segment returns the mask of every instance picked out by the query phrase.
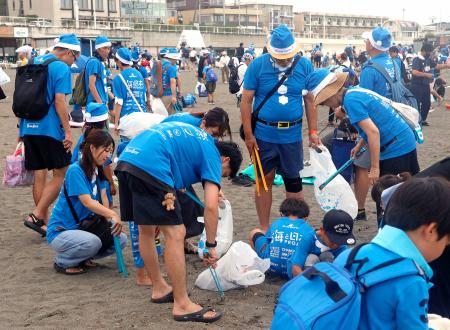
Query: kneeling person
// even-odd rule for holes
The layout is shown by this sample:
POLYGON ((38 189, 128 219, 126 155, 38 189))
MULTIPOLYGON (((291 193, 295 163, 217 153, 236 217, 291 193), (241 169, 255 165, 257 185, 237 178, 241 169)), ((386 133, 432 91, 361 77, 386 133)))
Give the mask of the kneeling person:
POLYGON ((296 247, 305 239, 314 235, 314 230, 305 220, 309 215, 309 207, 303 200, 292 198, 287 198, 282 203, 280 207, 281 218, 273 222, 270 226, 266 234, 259 228, 252 230, 249 235, 249 240, 260 258, 270 258, 271 265, 269 270, 274 274, 285 277, 287 276, 287 261, 295 251, 296 247))
POLYGON ((221 317, 221 313, 210 308, 205 308, 192 302, 187 295, 185 260, 183 248, 184 244, 185 232, 179 201, 175 198, 176 192, 201 181, 204 187, 206 244, 209 250, 209 258, 205 258, 206 265, 214 265, 218 259, 215 251, 218 220, 218 207, 221 177, 235 176, 242 161, 242 155, 236 143, 216 141, 204 131, 191 125, 182 123, 163 123, 146 130, 131 140, 120 156, 116 171, 119 180, 121 215, 125 221, 133 220, 139 227, 139 239, 147 244, 140 244, 140 253, 147 271, 150 275, 153 283, 152 303, 167 303, 174 302, 173 315, 175 320, 182 321, 213 322, 221 317), (168 275, 172 283, 172 287, 166 283, 160 270, 155 244, 155 230, 157 225, 165 237, 165 262, 168 275))
POLYGON ((321 228, 316 231, 316 235, 310 236, 306 239, 301 241, 298 245, 296 250, 292 257, 287 261, 288 274, 291 278, 296 276, 302 272, 307 267, 309 267, 320 261, 325 261, 330 262, 342 252, 346 250, 348 246, 355 243, 355 239, 352 233, 353 225, 353 220, 349 214, 344 211, 335 209, 329 211, 325 214, 321 228))

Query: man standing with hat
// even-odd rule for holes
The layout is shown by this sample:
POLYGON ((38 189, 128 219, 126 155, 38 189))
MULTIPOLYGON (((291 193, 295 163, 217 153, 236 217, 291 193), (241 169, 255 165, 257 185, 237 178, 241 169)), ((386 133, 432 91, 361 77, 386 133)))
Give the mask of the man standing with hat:
POLYGON ((170 48, 168 52, 164 56, 162 65, 163 71, 162 76, 162 80, 164 91, 163 96, 161 99, 166 107, 169 114, 170 115, 176 112, 174 106, 177 102, 177 87, 181 90, 181 82, 178 73, 178 68, 177 63, 180 59, 180 55, 175 48, 170 48))
POLYGON ((23 140, 25 148, 25 169, 34 171, 33 197, 36 207, 24 221, 24 225, 44 236, 46 232, 46 226, 49 216, 49 207, 57 197, 64 179, 66 171, 71 159, 72 138, 68 116, 68 110, 64 95, 70 94, 72 90, 70 67, 80 55, 80 43, 75 34, 66 34, 58 38, 56 44, 51 52, 33 59, 33 64, 48 64, 47 89, 47 101, 50 105, 48 112, 41 120, 20 119, 19 134, 23 140), (52 179, 47 183, 47 174, 51 170, 53 174, 52 179))
POLYGON ((147 112, 146 103, 146 85, 142 76, 141 73, 131 66, 133 64, 131 51, 127 48, 119 48, 115 55, 115 60, 120 72, 113 80, 112 84, 115 95, 114 115, 115 125, 115 129, 118 130, 119 123, 121 118, 131 113, 140 111, 147 112))
MULTIPOLYGON (((373 91, 392 100, 392 92, 389 84, 382 72, 384 71, 393 79, 395 79, 395 72, 400 73, 400 69, 389 56, 388 51, 392 43, 392 38, 390 33, 387 29, 379 27, 363 33, 362 38, 364 39, 367 53, 370 57, 369 61, 363 66, 360 76, 360 81, 359 86, 373 91)), ((368 171, 370 167, 370 152, 368 151, 354 161, 355 169, 355 194, 358 204, 358 213, 355 220, 366 220, 365 206, 365 202, 369 187, 368 171)))
POLYGON ((94 55, 87 63, 85 69, 85 86, 87 86, 87 105, 91 102, 102 103, 106 104, 108 100, 107 83, 106 70, 104 62, 107 60, 111 47, 111 43, 107 37, 103 36, 97 36, 95 43, 95 51, 94 55))
MULTIPOLYGON (((260 196, 255 195, 255 202, 261 228, 266 231, 269 226, 269 220, 272 201, 272 183, 276 172, 282 175, 286 189, 286 198, 298 198, 303 199, 302 184, 299 172, 303 167, 302 134, 302 119, 303 115, 302 94, 307 76, 313 71, 311 62, 297 54, 301 48, 286 25, 281 25, 272 32, 268 46, 268 53, 257 58, 250 63, 245 76, 241 105, 241 113, 246 145, 251 155, 257 149, 259 153, 269 192, 262 191, 260 196), (257 110, 261 103, 255 131, 252 130, 251 116, 252 112, 257 110), (280 85, 284 73, 288 74, 287 79, 280 85)), ((310 144, 319 144, 320 140, 317 131, 317 114, 310 95, 305 95, 305 100, 309 131, 310 144)))

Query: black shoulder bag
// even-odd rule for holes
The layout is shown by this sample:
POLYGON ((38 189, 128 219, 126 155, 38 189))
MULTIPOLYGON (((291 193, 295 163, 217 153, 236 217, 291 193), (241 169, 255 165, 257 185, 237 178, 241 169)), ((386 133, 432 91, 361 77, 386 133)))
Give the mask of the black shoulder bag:
MULTIPOLYGON (((294 60, 291 67, 285 72, 283 76, 267 95, 265 97, 262 102, 258 105, 257 109, 252 112, 251 116, 251 120, 252 132, 254 133, 256 126, 258 118, 259 113, 263 106, 266 102, 278 89, 285 81, 288 77, 293 71, 301 56, 297 56, 294 60)), ((242 123, 239 130, 239 133, 242 140, 245 140, 245 136, 244 131, 242 123)))
MULTIPOLYGON (((109 248, 114 245, 114 240, 111 231, 111 225, 109 221, 104 217, 97 214, 93 214, 86 218, 81 221, 78 216, 68 195, 65 182, 64 182, 63 186, 64 192, 65 197, 73 217, 78 225, 79 223, 79 229, 89 232, 97 236, 102 241, 102 246, 98 252, 101 253, 105 251, 109 248)), ((98 178, 97 180, 97 187, 98 193, 100 196, 100 188, 98 178)))

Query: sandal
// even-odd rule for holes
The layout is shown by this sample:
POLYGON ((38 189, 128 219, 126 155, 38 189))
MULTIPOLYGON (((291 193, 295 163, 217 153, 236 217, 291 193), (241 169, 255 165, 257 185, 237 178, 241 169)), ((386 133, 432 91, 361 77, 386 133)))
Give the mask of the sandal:
POLYGON ((217 311, 214 309, 210 307, 203 307, 200 311, 188 314, 182 315, 173 315, 175 321, 184 322, 197 322, 210 323, 214 322, 218 320, 222 317, 222 313, 217 311), (213 317, 209 318, 205 318, 205 314, 210 311, 211 311, 217 314, 213 317))
POLYGON ((96 263, 91 260, 86 260, 81 263, 80 263, 79 267, 82 268, 84 268, 89 269, 96 268, 101 264, 96 263))
POLYGON ((72 267, 64 268, 54 263, 54 268, 56 271, 56 272, 67 275, 77 275, 81 274, 86 273, 86 271, 85 269, 81 267, 72 267), (76 269, 78 268, 78 271, 72 272, 67 270, 70 269, 76 269))
POLYGON ((29 218, 24 220, 24 225, 29 228, 39 233, 43 237, 47 236, 46 235, 46 230, 45 230, 41 227, 45 226, 45 223, 43 219, 38 219, 33 213, 29 213, 29 218))
POLYGON ((151 302, 153 303, 160 304, 169 303, 173 303, 174 301, 173 291, 170 292, 164 296, 160 298, 151 298, 151 302))

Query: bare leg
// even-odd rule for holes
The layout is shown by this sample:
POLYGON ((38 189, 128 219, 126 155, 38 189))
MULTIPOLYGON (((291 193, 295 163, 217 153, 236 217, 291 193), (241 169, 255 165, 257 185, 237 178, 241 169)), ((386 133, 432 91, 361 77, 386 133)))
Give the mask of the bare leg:
POLYGON ((360 167, 355 166, 355 184, 354 182, 355 189, 355 193, 358 205, 358 209, 363 209, 365 208, 365 204, 366 198, 369 188, 368 170, 360 167))
POLYGON ((44 219, 45 223, 48 224, 48 218, 49 206, 55 201, 58 196, 61 187, 63 183, 65 174, 68 167, 66 167, 59 169, 53 169, 53 176, 51 180, 46 184, 42 192, 42 194, 37 206, 36 207, 33 212, 37 218, 44 219))
POLYGON ((150 286, 152 285, 152 281, 150 276, 148 273, 145 268, 136 268, 136 284, 140 286, 150 286))
POLYGON ((265 192, 261 179, 259 179, 260 183, 260 195, 259 197, 255 191, 255 203, 261 229, 265 232, 268 230, 270 222, 270 216, 272 201, 272 186, 275 175, 275 169, 270 172, 271 173, 266 174, 265 178, 269 192, 265 192))
POLYGON ((293 198, 297 199, 304 200, 304 195, 303 191, 301 191, 296 193, 290 192, 286 192, 286 198, 293 198))
POLYGON ((139 225, 139 241, 146 244, 140 244, 139 247, 141 256, 144 261, 144 265, 146 270, 150 277, 153 283, 152 294, 152 299, 157 299, 163 297, 169 293, 172 289, 171 288, 164 279, 161 273, 155 243, 155 230, 156 226, 144 225, 139 225))
POLYGON ((34 176, 33 193, 33 197, 35 205, 36 206, 37 206, 42 196, 42 193, 44 189, 47 177, 48 171, 45 169, 41 170, 35 170, 34 172, 34 176))
MULTIPOLYGON (((174 225, 170 226, 159 226, 164 235, 166 240, 166 244, 164 258, 168 275, 172 283, 174 298, 173 315, 182 315, 199 311, 203 308, 200 305, 193 303, 188 296, 186 282, 186 271, 185 264, 184 245, 185 229, 184 225, 174 225)), ((204 315, 207 319, 215 316, 215 312, 209 312, 204 315)), ((148 263, 144 260, 145 264, 148 263)))

